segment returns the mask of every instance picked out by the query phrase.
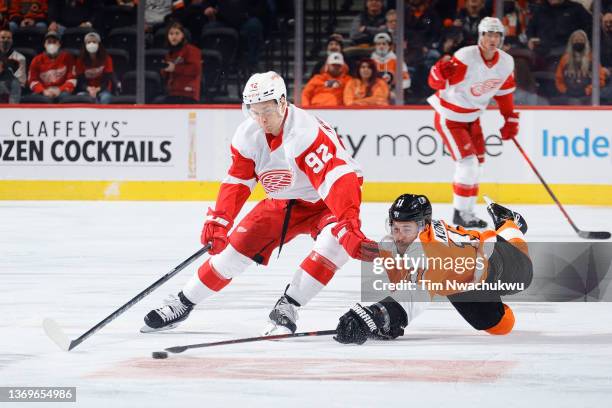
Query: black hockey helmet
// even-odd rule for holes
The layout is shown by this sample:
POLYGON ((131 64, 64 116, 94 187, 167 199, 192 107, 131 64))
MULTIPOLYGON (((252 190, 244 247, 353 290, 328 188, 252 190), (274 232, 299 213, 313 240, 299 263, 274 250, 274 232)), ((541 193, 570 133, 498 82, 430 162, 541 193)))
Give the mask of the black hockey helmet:
POLYGON ((423 195, 407 194, 401 194, 393 203, 389 210, 389 216, 388 220, 390 227, 394 221, 414 221, 418 223, 419 228, 424 228, 426 224, 430 223, 432 218, 432 207, 430 202, 427 197, 423 195))

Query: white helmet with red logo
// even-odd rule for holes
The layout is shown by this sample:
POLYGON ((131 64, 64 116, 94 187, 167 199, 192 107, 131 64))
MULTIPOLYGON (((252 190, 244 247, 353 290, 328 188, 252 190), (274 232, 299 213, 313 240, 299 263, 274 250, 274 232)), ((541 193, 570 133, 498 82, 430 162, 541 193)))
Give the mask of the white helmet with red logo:
POLYGON ((250 77, 245 86, 243 93, 243 103, 246 105, 272 100, 276 100, 280 105, 280 101, 283 96, 286 98, 287 94, 286 87, 284 81, 280 75, 273 71, 269 71, 264 73, 255 73, 250 77))
POLYGON ((479 36, 478 41, 479 45, 484 33, 489 32, 496 32, 501 34, 501 40, 498 48, 502 47, 504 40, 505 32, 505 28, 502 22, 498 18, 492 17, 484 17, 481 21, 478 26, 478 30, 479 36))

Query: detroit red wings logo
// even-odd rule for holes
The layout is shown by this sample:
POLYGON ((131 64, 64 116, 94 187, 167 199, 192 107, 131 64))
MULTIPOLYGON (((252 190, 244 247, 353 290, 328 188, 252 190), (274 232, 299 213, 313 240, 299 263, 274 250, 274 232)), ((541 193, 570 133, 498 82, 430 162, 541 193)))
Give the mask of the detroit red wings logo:
POLYGON ((263 173, 260 177, 260 181, 264 189, 268 194, 281 191, 285 189, 293 184, 293 173, 289 170, 271 170, 263 173))
POLYGON ((470 91, 472 95, 476 96, 480 96, 491 91, 495 89, 502 83, 502 79, 489 79, 482 82, 476 83, 471 86, 470 91))

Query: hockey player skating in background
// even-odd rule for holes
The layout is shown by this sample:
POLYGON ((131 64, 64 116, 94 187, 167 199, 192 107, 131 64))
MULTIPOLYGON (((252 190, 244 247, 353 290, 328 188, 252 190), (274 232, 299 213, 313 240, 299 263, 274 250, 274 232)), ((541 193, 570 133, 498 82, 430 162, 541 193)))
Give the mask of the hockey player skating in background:
POLYGON ((519 114, 514 111, 513 92, 515 88, 513 58, 501 49, 504 38, 504 26, 498 18, 485 17, 478 26, 479 37, 478 45, 469 46, 459 49, 452 58, 445 56, 432 67, 428 80, 430 86, 438 91, 427 100, 435 110, 435 126, 455 162, 455 170, 453 180, 454 223, 469 228, 485 228, 487 223, 475 216, 474 207, 477 199, 480 173, 485 157, 485 144, 479 118, 494 98, 505 121, 500 131, 503 140, 510 140, 518 134, 519 126, 519 114))
POLYGON ((430 262, 428 267, 410 270, 386 268, 390 282, 398 283, 405 279, 415 283, 416 289, 400 294, 396 291, 382 300, 369 306, 356 305, 340 318, 335 338, 338 342, 362 344, 369 338, 378 339, 392 339, 402 335, 406 326, 425 309, 433 296, 446 296, 462 317, 477 330, 482 330, 493 335, 505 335, 513 329, 514 316, 510 307, 502 302, 501 295, 518 293, 517 287, 504 290, 449 290, 447 285, 437 288, 430 284, 421 290, 422 282, 500 283, 522 283, 525 290, 531 282, 533 271, 524 236, 528 226, 521 215, 495 203, 491 203, 487 209, 493 220, 496 230, 486 230, 482 232, 447 225, 444 221, 432 219, 432 209, 428 199, 422 195, 404 194, 395 200, 389 211, 390 241, 392 249, 381 253, 387 258, 405 254, 412 259, 472 259, 481 258, 482 263, 473 262, 471 268, 454 269, 430 262), (400 296, 408 295, 406 299, 400 296))
POLYGON ((272 251, 302 234, 310 234, 316 240, 311 253, 301 263, 295 272, 293 278, 269 315, 270 323, 263 334, 281 334, 295 332, 298 307, 305 305, 324 288, 334 275, 351 257, 359 259, 371 259, 378 254, 377 244, 367 239, 360 229, 361 173, 357 164, 345 150, 332 127, 309 113, 288 103, 284 80, 272 71, 252 75, 246 84, 243 95, 243 110, 247 118, 238 126, 231 143, 232 164, 221 186, 214 210, 209 208, 201 236, 202 244, 213 244, 209 252, 212 256, 199 269, 176 297, 171 297, 164 306, 151 311, 146 316, 143 332, 171 329, 187 318, 195 305, 220 291, 249 266, 255 263, 267 265, 272 251), (249 212, 231 232, 235 219, 259 180, 269 197, 261 201, 249 212))

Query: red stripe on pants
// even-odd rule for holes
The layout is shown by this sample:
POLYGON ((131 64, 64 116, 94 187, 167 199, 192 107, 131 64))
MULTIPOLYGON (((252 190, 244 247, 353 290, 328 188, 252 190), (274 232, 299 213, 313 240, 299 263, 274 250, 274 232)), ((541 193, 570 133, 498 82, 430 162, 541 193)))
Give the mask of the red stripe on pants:
POLYGON ((478 194, 479 186, 477 185, 468 185, 457 183, 453 183, 453 189, 454 193, 460 196, 466 197, 470 197, 477 196, 478 194))
POLYGON ((326 285, 332 278, 338 268, 333 262, 317 253, 312 251, 306 259, 302 263, 300 267, 306 272, 323 285, 326 285))

